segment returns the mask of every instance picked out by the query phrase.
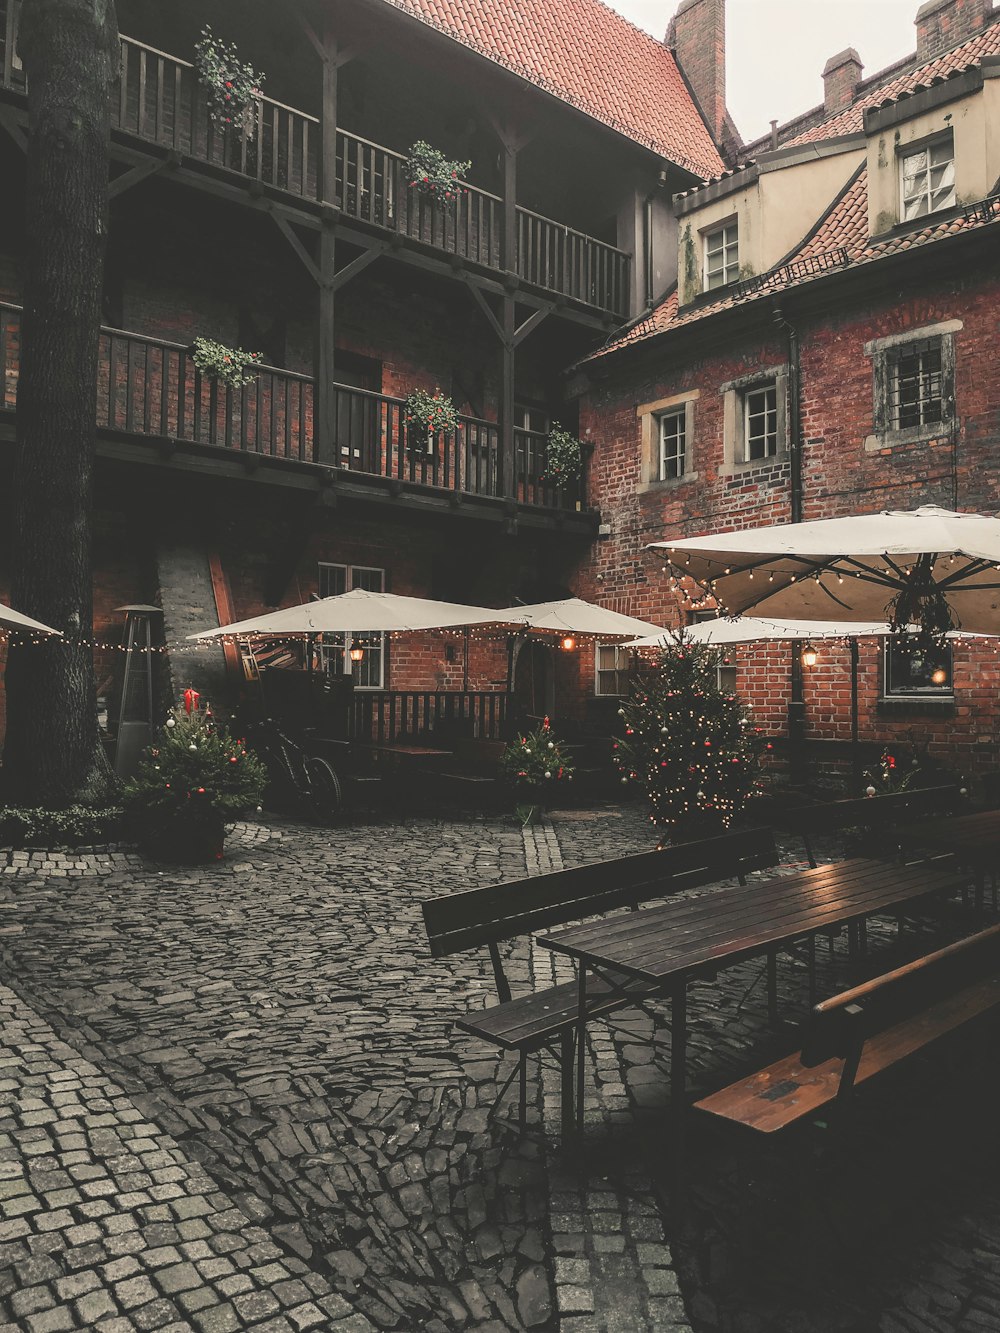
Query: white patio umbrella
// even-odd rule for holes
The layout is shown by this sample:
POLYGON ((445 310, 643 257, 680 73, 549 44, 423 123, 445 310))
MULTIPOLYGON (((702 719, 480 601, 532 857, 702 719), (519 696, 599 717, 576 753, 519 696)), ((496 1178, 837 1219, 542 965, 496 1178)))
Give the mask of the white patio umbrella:
POLYGON ((6 626, 17 630, 30 631, 39 634, 62 637, 62 632, 59 631, 28 617, 5 605, 0 602, 0 628, 6 626))
POLYGON ((358 589, 342 594, 305 603, 271 613, 190 635, 189 639, 200 640, 228 637, 275 637, 350 632, 362 633, 418 631, 437 629, 457 629, 486 624, 497 624, 504 628, 514 623, 506 613, 486 608, 358 589))
MULTIPOLYGON (((720 647, 766 641, 782 642, 889 636, 892 632, 889 622, 841 622, 780 619, 741 616, 734 619, 721 617, 684 627, 684 635, 691 642, 720 647)), ((629 641, 623 647, 646 648, 670 647, 673 641, 669 632, 661 631, 657 634, 629 641)))
POLYGON ((912 511, 898 511, 773 526, 650 544, 681 575, 690 577, 715 599, 728 615, 753 609, 777 617, 806 617, 818 620, 889 620, 895 628, 913 621, 930 630, 958 628, 968 632, 1000 632, 1000 520, 986 515, 958 513, 927 505, 912 511))
POLYGON ((512 606, 495 613, 498 618, 517 624, 525 630, 567 635, 585 635, 603 639, 614 639, 664 633, 663 629, 651 623, 629 617, 578 598, 519 606, 512 606))

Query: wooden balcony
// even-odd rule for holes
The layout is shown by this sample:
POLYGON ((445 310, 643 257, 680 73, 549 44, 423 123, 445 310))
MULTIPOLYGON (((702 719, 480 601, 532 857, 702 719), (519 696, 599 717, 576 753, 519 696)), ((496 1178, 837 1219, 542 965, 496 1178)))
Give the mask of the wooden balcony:
MULTIPOLYGON (((319 200, 319 168, 322 126, 317 118, 267 97, 259 98, 247 120, 246 134, 212 122, 193 64, 125 36, 121 37, 121 78, 111 123, 119 131, 307 201, 319 200)), ((469 185, 451 205, 434 202, 410 189, 405 177, 405 155, 338 130, 336 160, 336 204, 347 217, 376 228, 397 233, 491 270, 500 270, 503 205, 499 197, 469 185)), ((623 320, 629 314, 629 254, 578 231, 518 206, 516 272, 524 282, 623 320)), ((4 87, 23 93, 25 79, 14 55, 18 0, 7 0, 0 72, 4 87)))
MULTIPOLYGON (((515 431, 514 459, 506 467, 497 423, 462 415, 454 434, 416 432, 407 422, 405 400, 336 384, 334 426, 330 442, 318 445, 314 431, 314 378, 263 365, 249 385, 233 390, 199 372, 186 346, 110 328, 101 329, 96 423, 101 431, 158 441, 182 441, 237 453, 249 463, 262 458, 312 465, 443 491, 553 510, 577 510, 583 499, 584 485, 560 489, 543 483, 546 437, 536 432, 515 431)), ((21 307, 0 303, 0 409, 14 410, 19 369, 21 307)))

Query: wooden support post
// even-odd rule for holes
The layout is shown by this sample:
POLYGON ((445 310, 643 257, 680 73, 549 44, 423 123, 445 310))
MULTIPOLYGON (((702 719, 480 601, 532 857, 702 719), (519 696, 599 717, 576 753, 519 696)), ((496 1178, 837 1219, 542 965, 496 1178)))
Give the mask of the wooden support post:
MULTIPOLYGON (((335 217, 324 211, 320 236, 319 322, 315 382, 314 462, 336 463, 334 436, 336 404, 335 384, 336 232, 335 217)), ((331 26, 328 22, 323 33, 320 200, 329 209, 336 208, 336 163, 338 72, 337 44, 331 26)))
POLYGON ((501 390, 499 408, 499 418, 503 484, 503 495, 507 498, 516 498, 514 418, 515 408, 515 362, 516 352, 514 342, 516 315, 513 295, 505 294, 503 300, 502 320, 503 336, 501 343, 501 390))

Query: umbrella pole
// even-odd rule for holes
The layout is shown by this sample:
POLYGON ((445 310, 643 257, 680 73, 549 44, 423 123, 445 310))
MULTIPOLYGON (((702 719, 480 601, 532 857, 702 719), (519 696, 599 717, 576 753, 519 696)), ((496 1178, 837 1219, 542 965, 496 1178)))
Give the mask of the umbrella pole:
POLYGON ((859 708, 858 687, 859 665, 859 647, 857 638, 851 637, 849 641, 851 672, 851 733, 852 755, 852 775, 855 788, 859 788, 861 779, 861 766, 859 732, 859 708))
POLYGON ((463 668, 463 692, 467 694, 469 690, 469 655, 470 633, 469 628, 465 627, 463 635, 464 639, 463 668))

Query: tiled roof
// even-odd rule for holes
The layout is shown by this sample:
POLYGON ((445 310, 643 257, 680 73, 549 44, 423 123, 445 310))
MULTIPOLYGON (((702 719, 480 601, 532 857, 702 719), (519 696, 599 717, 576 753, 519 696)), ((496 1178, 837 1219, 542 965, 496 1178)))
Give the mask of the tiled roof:
POLYGON ((801 287, 833 269, 853 269, 903 251, 911 250, 962 233, 1000 224, 1000 197, 995 193, 981 205, 972 205, 921 228, 871 240, 868 233, 867 188, 867 169, 864 165, 833 204, 814 232, 784 263, 750 283, 737 285, 712 302, 699 302, 679 311, 677 290, 672 291, 652 312, 584 361, 593 361, 661 334, 685 327, 779 291, 801 287))
POLYGON ((677 67, 673 54, 661 43, 628 22, 600 0, 384 0, 396 8, 433 27, 627 137, 651 149, 677 165, 705 177, 723 169, 722 159, 677 67))
POLYGON ((913 92, 935 80, 947 78, 977 64, 984 56, 1000 54, 1000 21, 994 21, 984 32, 951 50, 916 68, 912 68, 894 78, 865 90, 850 107, 794 136, 780 141, 783 147, 864 131, 864 111, 913 92))

